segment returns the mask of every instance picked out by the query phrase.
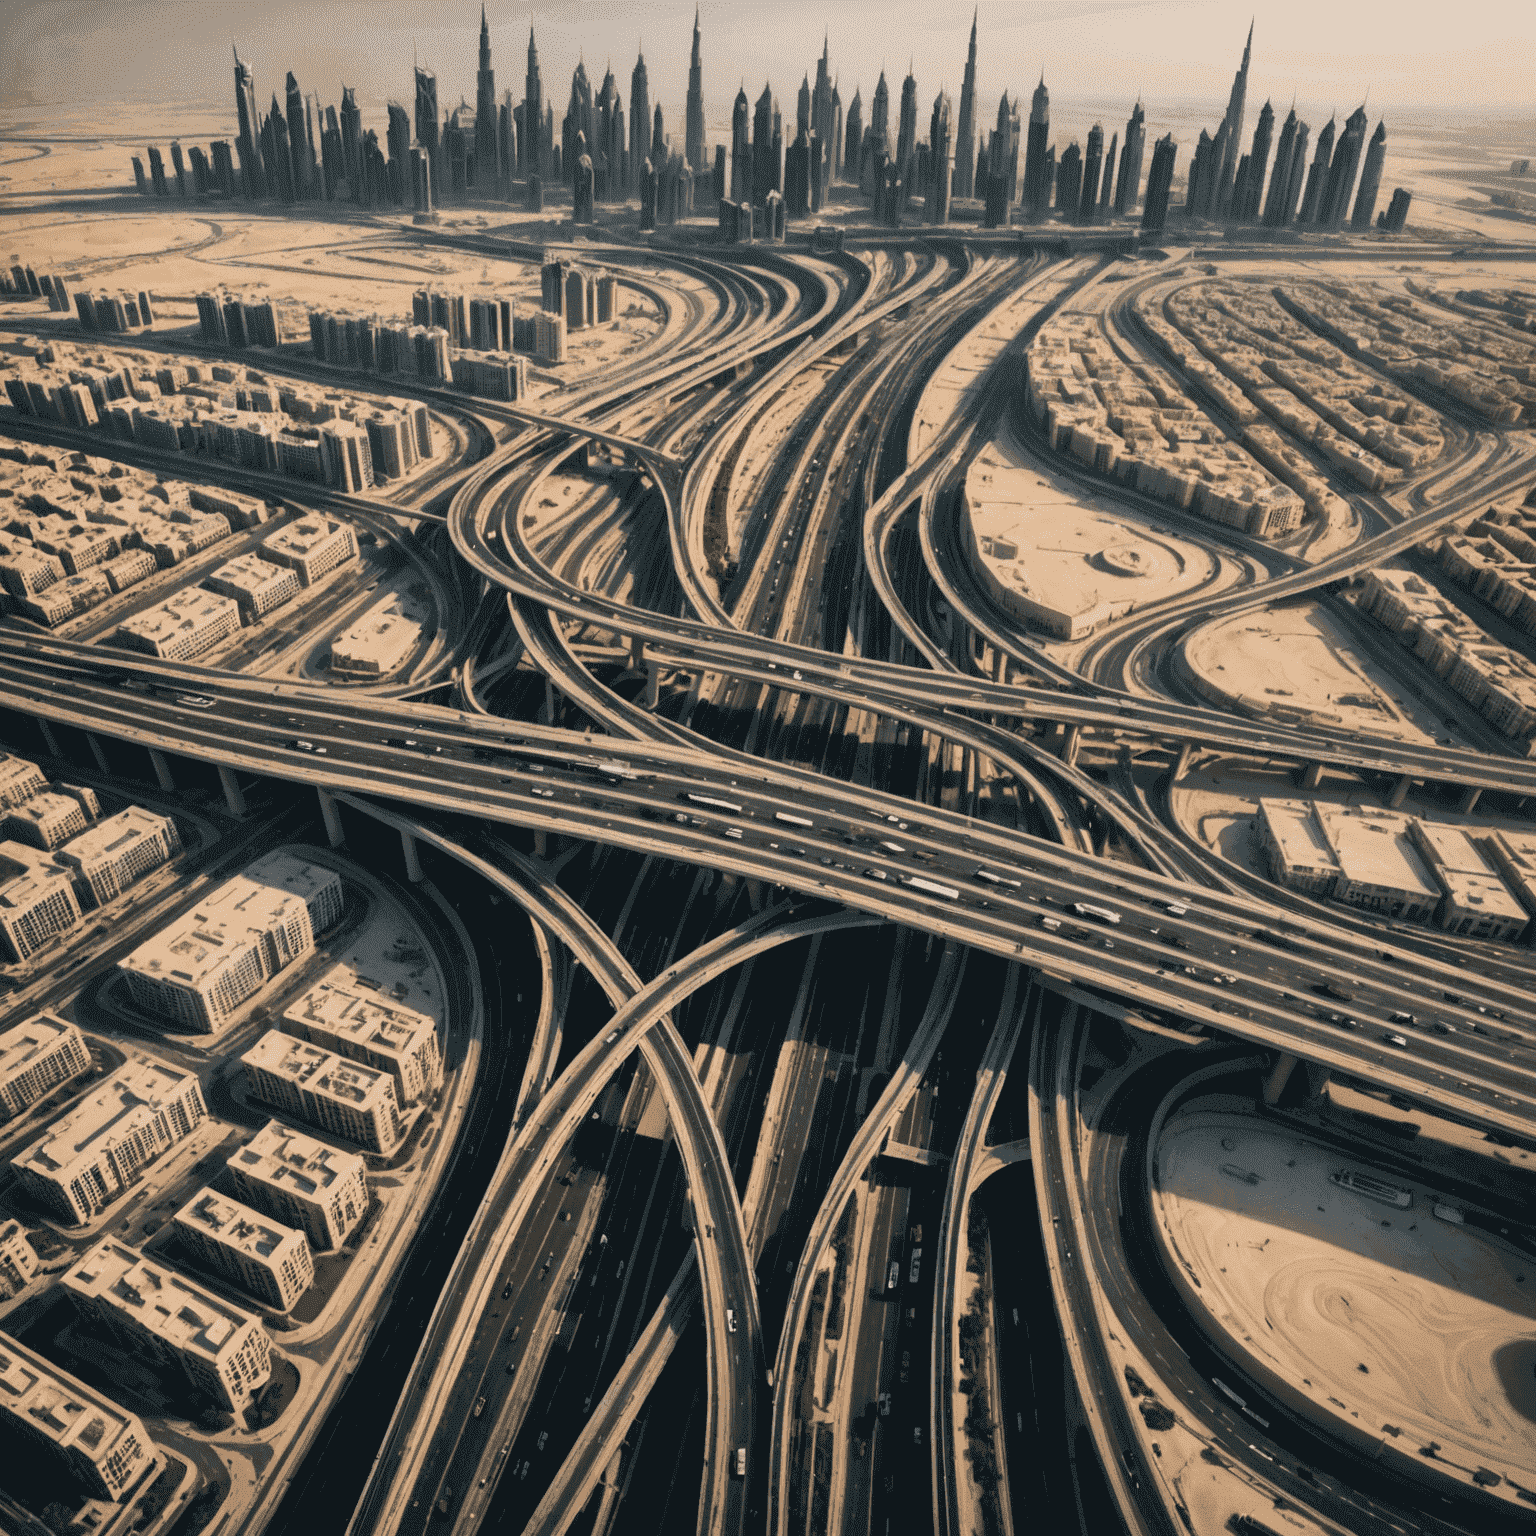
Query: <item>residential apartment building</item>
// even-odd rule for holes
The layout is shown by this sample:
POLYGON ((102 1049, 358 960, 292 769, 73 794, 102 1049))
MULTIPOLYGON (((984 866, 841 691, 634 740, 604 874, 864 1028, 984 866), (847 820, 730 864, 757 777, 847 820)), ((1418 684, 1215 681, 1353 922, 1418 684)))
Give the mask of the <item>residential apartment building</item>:
POLYGON ((241 1411, 271 1376, 271 1342, 259 1322, 156 1259, 146 1258, 140 1251, 109 1237, 98 1243, 65 1273, 60 1283, 84 1316, 102 1325, 136 1355, 179 1368, 196 1390, 233 1412, 241 1411))
POLYGON ((207 578, 206 585, 213 591, 234 600, 239 606, 244 622, 251 623, 296 597, 301 589, 297 573, 292 569, 264 559, 254 552, 249 552, 218 567, 207 578))
POLYGON ((203 655, 241 627, 239 606, 231 598, 199 588, 188 588, 174 595, 159 606, 131 617, 118 626, 116 633, 119 643, 162 659, 189 660, 203 655))
POLYGON ((43 850, 51 852, 87 828, 88 821, 84 810, 76 798, 48 790, 39 793, 5 813, 4 829, 7 836, 43 850))
POLYGON ((242 1056, 252 1093, 264 1103, 377 1153, 389 1153, 399 1141, 403 1130, 391 1075, 347 1060, 337 1054, 273 1029, 242 1056))
POLYGON ((392 1076, 399 1105, 414 1104, 431 1094, 441 1084, 443 1072, 436 1023, 431 1017, 386 1001, 380 994, 344 984, 323 983, 306 994, 283 1014, 284 1032, 392 1076))
POLYGON ((74 1025, 50 1013, 41 1013, 0 1031, 0 1113, 5 1118, 14 1117, 51 1092, 53 1088, 91 1069, 91 1057, 82 1035, 74 1025))
POLYGON ((0 1221, 0 1300, 10 1300, 29 1284, 36 1272, 38 1261, 37 1255, 27 1237, 26 1230, 17 1220, 0 1221))
POLYGON ((29 761, 0 751, 0 809, 8 809, 23 803, 34 795, 46 788, 47 780, 40 767, 29 761))
POLYGON ((208 1033, 218 1028, 271 977, 313 948, 314 934, 330 926, 341 915, 341 878, 333 871, 281 852, 265 857, 211 892, 201 904, 118 962, 132 995, 141 1008, 208 1033))
POLYGON ((350 676, 373 678, 382 677, 401 665, 420 641, 422 630, 421 623, 407 612, 397 594, 392 594, 368 610, 346 631, 332 642, 330 665, 333 671, 350 676))
POLYGON ((252 1139, 226 1159, 227 1179, 243 1202, 304 1232, 313 1251, 320 1252, 341 1247, 367 1212, 369 1200, 364 1159, 354 1152, 345 1152, 272 1119, 252 1139))
POLYGON ((1504 882, 1494 863, 1483 852, 1476 837, 1464 828, 1449 824, 1429 822, 1414 818, 1406 828, 1410 840, 1421 855, 1444 893, 1436 921, 1443 930, 1472 938, 1513 941, 1524 932, 1529 915, 1504 882))
POLYGON ((139 1418, 5 1333, 0 1333, 0 1418, 51 1462, 97 1497, 117 1503, 151 1470, 158 1458, 139 1418))
POLYGON ((120 1196, 151 1163, 193 1132, 208 1115, 197 1076, 131 1052, 127 1062, 10 1162, 26 1192, 69 1223, 84 1223, 120 1196))
POLYGON ((260 1213, 207 1187, 197 1193, 173 1218, 180 1242, 198 1265, 225 1278, 276 1310, 288 1312, 313 1281, 315 1266, 303 1233, 269 1220, 260 1213))
POLYGON ((56 855, 57 863, 73 872, 75 895, 83 908, 99 907, 120 894, 144 874, 168 862, 183 850, 175 820, 133 805, 70 840, 56 855))
POLYGON ((52 938, 73 928, 79 922, 80 912, 69 871, 44 852, 12 840, 0 842, 0 960, 25 961, 52 938))
POLYGON ((263 558, 296 571, 302 586, 308 587, 330 571, 357 557, 358 549, 355 533, 350 525, 332 522, 317 516, 307 516, 268 535, 262 544, 263 558))

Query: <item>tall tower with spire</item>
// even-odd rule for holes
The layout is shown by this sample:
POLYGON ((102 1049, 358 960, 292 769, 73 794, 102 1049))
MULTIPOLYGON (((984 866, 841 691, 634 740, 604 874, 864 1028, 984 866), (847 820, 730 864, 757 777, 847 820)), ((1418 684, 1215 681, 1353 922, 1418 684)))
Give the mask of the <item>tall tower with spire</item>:
POLYGON ((903 82, 899 112, 898 135, 896 161, 904 185, 909 185, 912 173, 911 162, 917 146, 917 86, 910 62, 909 73, 903 82))
POLYGON ((1025 153, 1025 166, 1022 202, 1026 218, 1036 223, 1045 217, 1050 192, 1046 175, 1050 115, 1048 91, 1044 84, 1042 71, 1040 82, 1033 94, 1025 153))
POLYGON ((1384 120, 1380 120, 1367 150, 1357 198, 1351 220, 1351 227, 1356 230, 1370 230, 1379 191, 1384 160, 1386 138, 1384 120))
POLYGON ((1114 205, 1116 213, 1122 215, 1134 213, 1137 205, 1145 138, 1145 112, 1139 98, 1127 123, 1126 135, 1121 154, 1114 205))
POLYGON ((1246 91, 1251 52, 1253 25, 1251 20, 1240 67, 1235 76, 1223 125, 1226 130, 1226 137, 1221 160, 1217 170, 1215 205, 1217 209, 1225 209, 1231 190, 1239 152, 1245 111, 1246 91))
POLYGON ((524 121, 526 138, 525 159, 528 175, 544 178, 547 173, 547 156, 549 147, 544 130, 544 108, 540 70, 533 30, 530 26, 525 80, 524 121))
POLYGON ((688 165, 696 174, 706 169, 705 154, 705 131, 702 83, 701 44, 699 13, 696 5, 686 105, 685 156, 688 165))
POLYGON ((733 103, 731 164, 730 168, 729 195, 734 202, 751 201, 753 197, 753 181, 750 130, 750 106, 743 82, 733 103))
POLYGON ((255 199, 264 196, 267 189, 260 143, 260 132, 254 93, 254 78, 250 67, 240 59, 236 48, 234 52, 234 75, 237 101, 238 133, 237 147, 246 197, 255 199))
POLYGON ((651 107, 649 98, 648 77, 642 49, 639 53, 631 77, 630 135, 631 187, 639 188, 641 181, 641 169, 649 150, 648 137, 651 121, 651 107))
POLYGON ((813 175, 819 178, 818 189, 819 201, 825 201, 832 174, 838 128, 833 100, 833 89, 830 70, 828 41, 824 33, 824 49, 818 62, 816 83, 811 97, 810 130, 819 143, 819 164, 812 167, 813 175))
POLYGON ((954 146, 953 196, 967 198, 973 196, 975 164, 975 85, 977 54, 977 17, 974 11, 970 35, 968 56, 964 72, 954 146))
POLYGON ((495 83, 487 18, 483 2, 478 56, 477 91, 475 135, 476 182, 483 195, 497 189, 500 179, 495 83))

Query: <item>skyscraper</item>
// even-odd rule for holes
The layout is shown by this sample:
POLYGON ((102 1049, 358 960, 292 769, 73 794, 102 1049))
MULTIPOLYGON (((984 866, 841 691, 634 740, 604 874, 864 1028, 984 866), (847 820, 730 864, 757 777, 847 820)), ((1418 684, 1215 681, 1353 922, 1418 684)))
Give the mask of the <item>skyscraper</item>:
POLYGON ((831 174, 834 179, 841 179, 843 174, 843 159, 844 129, 843 106, 835 78, 831 90, 830 100, 831 122, 831 137, 829 155, 831 174))
POLYGON ((627 152, 624 135, 624 121, 622 103, 611 68, 606 71, 595 108, 596 142, 595 166, 600 167, 598 195, 602 201, 623 201, 627 191, 627 152))
POLYGON ((1118 148, 1118 132, 1112 136, 1110 147, 1104 160, 1101 189, 1097 217, 1099 222, 1106 222, 1109 216, 1112 202, 1113 184, 1118 148))
POLYGON ((977 53, 977 13, 973 11, 973 22, 970 34, 967 62, 964 71, 957 125, 955 131, 953 193, 955 197, 970 198, 974 193, 975 147, 975 84, 977 53))
POLYGON ((260 130, 255 102, 253 72, 240 58, 236 50, 234 68, 239 136, 237 146, 245 195, 254 199, 266 195, 266 181, 259 140, 260 130))
POLYGON ((775 177, 776 168, 773 158, 773 99, 770 86, 765 81, 765 87, 754 107, 751 152, 752 182, 751 197, 756 206, 763 206, 769 191, 779 190, 775 177))
POLYGON ((479 39, 475 128, 475 181, 482 195, 494 194, 500 183, 498 117, 488 24, 484 6, 482 2, 482 19, 479 39))
POLYGON ((1033 223, 1044 216, 1049 201, 1050 189, 1045 175, 1049 135, 1049 97, 1042 75, 1040 82, 1033 94, 1029 122, 1024 179, 1023 204, 1026 218, 1033 223))
POLYGON ((1321 209, 1323 195, 1326 189, 1335 134, 1335 120, 1331 117, 1320 134, 1311 166, 1307 176, 1298 219, 1300 223, 1316 223, 1321 209))
POLYGON ((904 184, 909 183, 911 175, 911 162, 917 145, 917 102, 915 77, 910 70, 903 82, 900 105, 897 145, 895 160, 904 184))
POLYGON ((272 97, 268 121, 272 130, 272 158, 268 168, 270 187, 283 203, 292 204, 295 200, 292 157, 285 119, 275 91, 272 97))
POLYGON ((1160 233, 1164 228, 1176 157, 1176 148, 1171 134, 1156 142, 1150 166, 1141 229, 1147 233, 1160 233))
POLYGON ((1283 214, 1286 190, 1288 186, 1298 124, 1293 105, 1284 123, 1276 150, 1274 170, 1270 180, 1268 194, 1263 204, 1262 221, 1266 226, 1275 227, 1285 222, 1287 217, 1283 214))
POLYGON ((638 55, 631 77, 630 129, 630 162, 631 166, 630 185, 638 190, 642 165, 647 157, 651 111, 648 86, 648 76, 642 50, 638 55))
POLYGON ((1309 136, 1309 125, 1299 121, 1291 158, 1290 171, 1281 207, 1281 216, 1277 222, 1281 226, 1289 225, 1295 220, 1307 169, 1307 152, 1309 136))
POLYGON ((286 105, 286 117, 295 193, 296 197, 306 199, 314 195, 311 180, 311 157, 307 140, 303 95, 291 70, 287 74, 285 83, 286 105))
POLYGON ((344 85, 340 119, 342 158, 352 200, 360 203, 364 201, 364 162, 362 140, 361 115, 355 100, 355 88, 344 85))
POLYGON ((843 159, 843 175, 857 181, 864 128, 861 95, 857 89, 847 114, 843 159))
POLYGON ((819 200, 824 202, 833 172, 833 162, 838 152, 839 124, 835 121, 834 94, 830 73, 828 44, 824 35, 823 53, 818 61, 816 82, 811 95, 811 132, 819 141, 821 147, 820 166, 813 166, 813 176, 819 176, 819 200))
POLYGON ((1246 89, 1251 53, 1253 26, 1251 21, 1240 67, 1235 76, 1223 125, 1226 130, 1226 139, 1222 150, 1215 180, 1211 214, 1225 213, 1230 196, 1237 161, 1239 154, 1245 109, 1246 89))
POLYGON ((797 138, 800 133, 809 133, 811 129, 811 90, 808 75, 802 77, 802 82, 797 94, 796 115, 796 128, 797 138))
POLYGON ((925 221, 930 224, 945 224, 948 220, 951 190, 950 97, 941 91, 934 104, 930 132, 930 177, 925 199, 925 221))
POLYGON ((734 202, 753 201, 754 195, 749 116, 749 105, 743 82, 733 104, 732 127, 732 141, 729 196, 734 202))
POLYGON ((412 188, 409 160, 411 141, 411 128, 409 116, 402 104, 392 101, 387 104, 388 124, 386 139, 388 150, 388 183, 391 201, 398 207, 410 200, 412 188))
POLYGON ((1261 111, 1253 137, 1241 207, 1235 197, 1231 213, 1233 219, 1243 222, 1257 222, 1260 214, 1261 201, 1273 130, 1274 114, 1271 104, 1267 99, 1261 111))
POLYGON ((533 29, 528 27, 528 71, 522 82, 522 119, 527 130, 528 142, 522 154, 530 176, 543 178, 550 174, 550 141, 545 133, 544 108, 544 82, 539 75, 539 50, 533 39, 533 29))
MULTIPOLYGON (((1076 223, 1091 224, 1094 220, 1097 207, 1099 181, 1103 160, 1103 141, 1102 126, 1096 122, 1089 131, 1083 169, 1080 199, 1075 215, 1076 223)), ((1073 211, 1069 209, 1066 215, 1073 218, 1073 211)))
POLYGON ((1386 138, 1384 120, 1380 120, 1367 151, 1351 222, 1352 230, 1368 230, 1371 226, 1383 171, 1386 138))
POLYGON ((437 85, 434 73, 419 66, 414 67, 415 96, 414 101, 414 124, 416 141, 424 149, 431 168, 432 186, 437 187, 441 174, 437 85))
POLYGON ((701 40, 697 5, 693 31, 686 108, 685 158, 689 168, 697 174, 706 169, 705 150, 705 130, 702 85, 701 40))
POLYGON ((567 112, 562 122, 561 145, 562 174, 567 184, 572 184, 578 158, 584 153, 590 156, 595 137, 595 128, 592 92, 583 59, 579 61, 573 73, 567 112), (583 147, 578 150, 576 142, 579 134, 583 140, 583 147))
POLYGON ((1340 229, 1348 212, 1348 206, 1364 149, 1368 120, 1362 105, 1350 115, 1333 156, 1318 216, 1318 223, 1328 229, 1340 229))
POLYGON ((1128 121, 1125 143, 1122 149, 1114 207, 1117 214, 1124 215, 1134 212, 1137 202, 1145 140, 1145 112, 1139 99, 1128 121))
POLYGON ((1056 209, 1068 220, 1075 219, 1081 200, 1082 168, 1082 152, 1074 139, 1062 153, 1057 170, 1056 183, 1056 209))
POLYGON ((1191 164, 1187 182, 1185 213, 1186 218, 1206 217, 1216 173, 1214 144, 1208 131, 1202 127, 1191 164))

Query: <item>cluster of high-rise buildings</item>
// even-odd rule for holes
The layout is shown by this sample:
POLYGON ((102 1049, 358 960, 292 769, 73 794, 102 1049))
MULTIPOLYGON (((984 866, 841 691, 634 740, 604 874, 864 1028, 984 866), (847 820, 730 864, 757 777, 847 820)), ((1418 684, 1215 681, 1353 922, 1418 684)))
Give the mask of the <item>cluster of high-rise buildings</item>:
MULTIPOLYGON (((1050 102, 1043 76, 1023 117, 1023 98, 1002 93, 992 129, 984 129, 976 88, 978 39, 974 17, 957 110, 943 89, 934 97, 922 135, 917 81, 910 68, 894 107, 883 71, 867 111, 857 90, 846 112, 825 44, 814 75, 802 78, 790 129, 769 83, 753 103, 742 86, 733 103, 730 145, 705 143, 701 29, 695 12, 682 147, 673 148, 659 104, 653 107, 643 52, 631 72, 628 113, 611 67, 595 91, 582 61, 573 72, 567 108, 558 122, 544 91, 534 33, 530 27, 522 102, 496 89, 488 22, 482 6, 474 103, 440 104, 436 75, 416 63, 412 109, 390 101, 384 141, 363 125, 352 87, 344 88, 340 111, 303 94, 291 72, 263 115, 250 68, 235 55, 238 138, 183 155, 179 143, 169 149, 179 195, 218 193, 293 202, 324 198, 429 213, 437 202, 524 197, 531 208, 542 208, 545 185, 561 181, 570 189, 576 223, 592 222, 596 205, 639 199, 642 229, 677 221, 707 196, 718 206, 728 238, 742 238, 752 209, 771 235, 785 216, 801 219, 821 210, 834 180, 854 182, 870 199, 876 219, 893 224, 919 199, 925 223, 947 223, 953 199, 978 200, 986 227, 1008 225, 1015 204, 1027 223, 1058 214, 1064 222, 1087 225, 1142 214, 1142 226, 1155 233, 1166 219, 1178 148, 1169 134, 1148 149, 1142 104, 1105 146, 1102 125, 1058 151, 1050 139, 1050 102)), ((1280 227, 1295 223, 1326 229, 1371 227, 1381 187, 1386 137, 1383 123, 1370 135, 1363 108, 1337 134, 1329 122, 1308 161, 1309 128, 1292 110, 1275 141, 1273 108, 1266 102, 1247 152, 1242 149, 1252 27, 1217 134, 1202 131, 1190 169, 1184 211, 1190 217, 1280 227)), ((153 148, 133 165, 141 192, 172 195, 163 155, 153 148)), ((1403 228, 1409 195, 1399 188, 1376 223, 1390 230, 1403 228)))
MULTIPOLYGON (((274 382, 255 369, 236 364, 176 359, 154 365, 109 354, 82 354, 65 342, 35 347, 30 364, 5 373, 5 392, 15 410, 172 452, 223 458, 256 470, 316 481, 353 494, 406 473, 435 452, 431 416, 423 402, 401 399, 359 400, 297 381, 274 382)), ((97 521, 123 521, 127 514, 100 511, 97 521)), ((209 316, 228 312, 207 295, 209 316)))

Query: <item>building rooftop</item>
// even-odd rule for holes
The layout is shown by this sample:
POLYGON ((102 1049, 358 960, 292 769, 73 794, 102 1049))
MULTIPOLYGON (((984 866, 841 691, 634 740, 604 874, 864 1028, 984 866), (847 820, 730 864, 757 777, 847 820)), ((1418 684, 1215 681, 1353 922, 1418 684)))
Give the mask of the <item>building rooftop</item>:
POLYGON ((157 607, 132 616, 119 624, 119 631, 152 643, 161 642, 180 630, 200 627, 212 621, 223 611, 233 612, 238 623, 238 609, 232 599, 200 588, 189 587, 173 595, 157 607))
POLYGON ((72 1030, 74 1026, 52 1014, 47 1012, 34 1015, 0 1032, 0 1081, 24 1071, 33 1060, 56 1044, 60 1038, 72 1030))
POLYGON ((1319 803, 1314 812, 1347 880, 1439 899, 1442 892, 1419 855, 1407 838, 1408 817, 1382 811, 1355 810, 1319 803))
POLYGON ((399 664, 420 638, 422 626, 419 620, 406 611, 398 595, 393 594, 362 615, 360 619, 332 643, 331 665, 341 669, 387 672, 399 664))
POLYGON ((375 996, 323 983, 306 994, 284 1013, 284 1018, 300 1023, 310 1023, 383 1053, 405 1055, 414 1049, 425 1035, 435 1033, 435 1020, 412 1009, 385 1003, 375 996))
POLYGON ((292 1231, 276 1224, 256 1211, 209 1188, 203 1188, 173 1218, 178 1224, 200 1231, 226 1245, 258 1258, 267 1259, 293 1237, 292 1231))
POLYGON ((135 844, 159 832, 171 819, 137 806, 130 806, 125 810, 105 819, 72 839, 58 850, 56 857, 63 863, 85 865, 116 856, 135 844))
POLYGON ((60 867, 52 854, 13 840, 0 841, 0 908, 29 908, 42 899, 61 882, 70 882, 69 871, 60 867))
POLYGON ((341 525, 319 517, 309 516, 274 531, 263 542, 266 549, 299 556, 306 555, 335 534, 341 531, 341 525))
POLYGON ((362 1157, 356 1153, 342 1151, 271 1119, 250 1142, 236 1150, 227 1160, 228 1165, 266 1183, 285 1188, 306 1199, 320 1198, 331 1186, 364 1166, 362 1157))
POLYGON ((215 1361, 252 1320, 249 1316, 163 1264, 145 1257, 140 1251, 109 1237, 98 1243, 63 1276, 64 1287, 79 1295, 101 1298, 133 1318, 179 1352, 193 1353, 215 1361))
POLYGON ((166 1103, 180 1094, 194 1075, 134 1053, 108 1080, 49 1127, 46 1133, 11 1161, 17 1167, 30 1167, 51 1177, 89 1157, 94 1157, 101 1143, 112 1144, 132 1136, 166 1103))
POLYGON ((291 579, 292 574, 287 567, 279 566, 263 558, 254 551, 249 551, 217 567, 207 579, 211 581, 220 581, 243 591, 254 592, 271 583, 291 579))
POLYGON ((1338 873, 1340 863, 1313 816, 1311 803, 1298 800, 1265 798, 1260 801, 1261 810, 1287 865, 1293 868, 1311 870, 1318 873, 1338 873))
POLYGON ((359 1109, 366 1109, 386 1098, 393 1101, 393 1079, 389 1074, 346 1059, 321 1047, 285 1034, 279 1030, 271 1030, 241 1057, 247 1065, 287 1079, 302 1089, 359 1109))
POLYGON ((108 1398, 5 1334, 0 1332, 0 1407, 19 1417, 24 1416, 31 1428, 61 1448, 77 1448, 98 1461, 124 1432, 136 1432, 136 1420, 108 1398))

